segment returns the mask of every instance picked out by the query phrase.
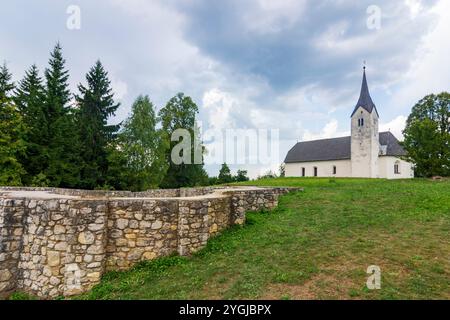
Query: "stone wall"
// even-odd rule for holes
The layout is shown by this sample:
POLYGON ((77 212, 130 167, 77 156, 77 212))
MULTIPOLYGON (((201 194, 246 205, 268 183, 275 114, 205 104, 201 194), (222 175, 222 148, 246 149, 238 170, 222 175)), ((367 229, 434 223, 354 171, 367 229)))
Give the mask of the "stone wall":
POLYGON ((116 270, 125 269, 142 260, 147 260, 173 253, 177 251, 178 205, 176 200, 138 200, 129 199, 125 200, 115 200, 109 202, 108 237, 106 251, 106 266, 107 270, 116 270))
POLYGON ((0 199, 0 292, 6 292, 16 288, 19 276, 18 261, 19 263, 21 245, 24 226, 26 225, 26 221, 24 221, 24 200, 10 199, 0 199))
POLYGON ((127 192, 95 191, 43 188, 0 188, 0 294, 5 294, 14 290, 22 290, 46 298, 79 294, 92 288, 106 271, 126 269, 143 260, 149 260, 174 253, 189 255, 204 247, 209 238, 217 234, 231 225, 245 223, 245 211, 275 208, 278 202, 278 196, 291 190, 286 188, 209 188, 152 190, 136 193, 127 192), (39 191, 41 195, 34 197, 31 191, 39 191), (20 191, 27 191, 26 196, 20 191))
POLYGON ((28 200, 24 201, 25 218, 26 222, 23 235, 20 259, 18 263, 19 277, 16 287, 28 290, 42 296, 54 297, 60 295, 70 295, 80 293, 82 288, 89 288, 100 280, 100 276, 104 271, 106 237, 107 207, 106 201, 72 200, 63 199, 51 200, 28 200))

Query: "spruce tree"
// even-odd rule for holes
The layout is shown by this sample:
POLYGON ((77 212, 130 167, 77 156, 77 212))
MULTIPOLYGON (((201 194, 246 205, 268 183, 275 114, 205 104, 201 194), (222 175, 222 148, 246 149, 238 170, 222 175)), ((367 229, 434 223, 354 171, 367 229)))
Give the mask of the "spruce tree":
POLYGON ((49 158, 48 167, 46 171, 47 177, 53 186, 70 187, 76 186, 79 182, 78 163, 78 144, 74 119, 74 110, 68 105, 70 101, 70 93, 68 81, 69 77, 68 71, 65 68, 65 60, 62 55, 62 48, 58 42, 51 54, 49 62, 49 66, 45 71, 46 86, 45 89, 45 111, 47 119, 48 144, 49 150, 48 154, 49 158))
POLYGON ((11 100, 11 94, 15 87, 14 83, 12 81, 12 75, 9 71, 5 62, 4 62, 2 66, 0 68, 0 100, 3 103, 11 100))
POLYGON ((219 183, 223 184, 224 183, 231 183, 233 180, 233 178, 231 174, 231 170, 230 169, 226 163, 223 163, 219 172, 219 177, 218 175, 219 183))
POLYGON ((26 72, 24 77, 19 83, 15 93, 15 103, 22 116, 25 127, 24 138, 26 142, 26 151, 21 159, 21 162, 27 172, 26 180, 24 178, 24 184, 31 185, 38 175, 42 175, 48 166, 48 134, 47 129, 48 127, 44 103, 44 87, 40 78, 38 68, 33 64, 26 72))
POLYGON ((12 76, 5 63, 0 69, 0 185, 21 185, 23 177, 26 173, 18 159, 22 155, 25 150, 25 144, 23 140, 23 134, 24 128, 21 116, 13 102, 12 93, 14 89, 14 84, 11 80, 12 76))
POLYGON ((79 108, 77 117, 77 121, 80 132, 81 154, 81 186, 85 188, 93 188, 105 186, 108 168, 108 145, 112 143, 120 126, 121 125, 108 125, 107 121, 110 116, 114 115, 120 104, 114 102, 113 94, 108 77, 107 73, 100 61, 97 61, 86 76, 87 86, 80 84, 78 87, 80 94, 75 96, 79 108))

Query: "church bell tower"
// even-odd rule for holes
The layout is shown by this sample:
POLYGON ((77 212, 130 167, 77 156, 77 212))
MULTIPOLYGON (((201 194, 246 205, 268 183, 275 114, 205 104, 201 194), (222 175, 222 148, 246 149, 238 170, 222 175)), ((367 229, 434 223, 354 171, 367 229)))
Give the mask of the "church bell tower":
POLYGON ((379 123, 378 125, 379 116, 375 105, 370 96, 366 77, 365 66, 363 67, 363 76, 361 90, 359 99, 351 115, 351 168, 353 177, 363 177, 374 178, 378 177, 378 157, 380 148, 379 143, 379 123))

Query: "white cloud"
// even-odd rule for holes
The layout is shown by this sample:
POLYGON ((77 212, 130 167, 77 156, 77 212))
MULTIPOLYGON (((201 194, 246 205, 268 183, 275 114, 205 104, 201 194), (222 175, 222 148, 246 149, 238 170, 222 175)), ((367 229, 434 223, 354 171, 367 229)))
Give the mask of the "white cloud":
POLYGON ((265 0, 256 0, 254 6, 243 15, 244 23, 246 24, 248 31, 250 31, 261 34, 272 34, 277 33, 287 28, 290 28, 301 16, 305 8, 306 1, 302 0, 285 0, 281 1, 265 0))
POLYGON ((411 19, 412 19, 416 18, 419 13, 423 8, 422 5, 421 0, 405 0, 405 3, 407 7, 408 7, 410 11, 410 15, 411 19))
MULTIPOLYGON (((346 136, 350 135, 350 131, 338 131, 339 127, 337 119, 332 119, 317 133, 312 132, 309 130, 305 130, 302 139, 304 141, 308 141, 313 140, 330 138, 346 136)), ((386 123, 380 122, 379 131, 381 132, 385 131, 389 131, 393 133, 398 139, 402 140, 403 138, 402 130, 405 128, 407 117, 403 115, 400 115, 386 123)))
POLYGON ((126 95, 127 95, 128 91, 128 87, 127 83, 117 78, 113 77, 111 77, 111 86, 113 90, 115 96, 113 97, 117 100, 123 100, 126 95))
POLYGON ((221 129, 232 128, 234 125, 231 115, 232 111, 235 109, 236 103, 236 99, 228 93, 214 87, 213 89, 206 91, 203 96, 202 101, 203 110, 207 112, 208 126, 213 129, 221 129))
POLYGON ((331 119, 323 128, 319 133, 313 133, 309 130, 305 130, 303 136, 302 140, 305 141, 321 139, 338 137, 350 135, 348 131, 338 131, 338 121, 335 119, 331 119))
POLYGON ((416 102, 426 95, 432 93, 439 93, 442 91, 449 91, 450 87, 450 73, 446 71, 450 69, 450 42, 446 40, 450 38, 450 20, 447 15, 450 11, 450 1, 442 0, 430 11, 434 16, 435 24, 433 30, 424 37, 418 54, 416 58, 412 63, 408 73, 403 77, 400 88, 394 92, 392 99, 391 105, 398 108, 406 108, 410 109, 416 102))
POLYGON ((386 123, 380 122, 379 131, 381 132, 385 131, 389 131, 398 139, 403 141, 403 137, 402 130, 405 128, 406 124, 407 117, 403 115, 398 116, 392 120, 386 123))

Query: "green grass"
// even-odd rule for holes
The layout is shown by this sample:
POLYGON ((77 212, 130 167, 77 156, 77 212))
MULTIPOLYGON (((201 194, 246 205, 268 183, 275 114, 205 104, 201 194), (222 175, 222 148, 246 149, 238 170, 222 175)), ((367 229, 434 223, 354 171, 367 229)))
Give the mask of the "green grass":
POLYGON ((18 291, 11 294, 8 298, 8 300, 33 300, 37 299, 37 298, 27 293, 21 292, 18 291))
POLYGON ((230 228, 219 236, 210 240, 206 248, 189 258, 173 256, 143 263, 128 271, 108 273, 93 290, 76 298, 81 299, 308 299, 450 299, 450 181, 433 181, 421 179, 392 181, 360 179, 281 178, 248 183, 264 186, 287 186, 304 187, 304 192, 297 192, 282 196, 278 208, 268 213, 248 213, 246 226, 230 228), (367 275, 366 270, 369 265, 380 265, 382 279, 380 290, 367 290, 366 285, 367 275))

